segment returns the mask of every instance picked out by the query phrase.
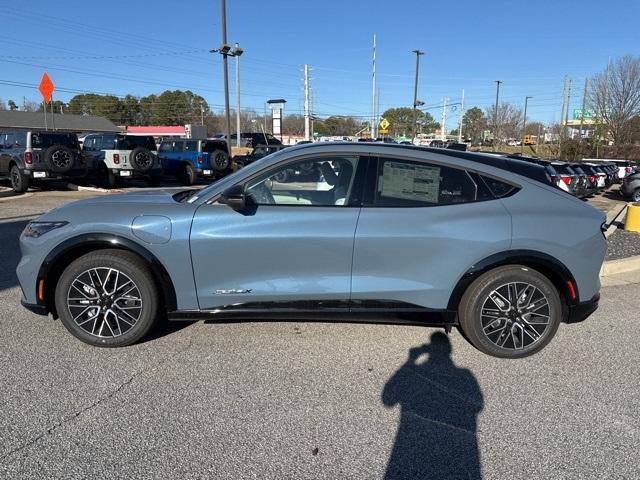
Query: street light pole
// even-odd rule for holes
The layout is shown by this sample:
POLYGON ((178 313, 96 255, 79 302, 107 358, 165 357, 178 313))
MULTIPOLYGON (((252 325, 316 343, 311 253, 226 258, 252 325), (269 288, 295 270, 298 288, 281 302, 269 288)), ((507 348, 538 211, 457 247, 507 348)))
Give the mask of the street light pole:
POLYGON ((223 76, 224 86, 225 108, 225 131, 227 144, 229 155, 231 155, 231 131, 230 108, 228 78, 228 60, 227 56, 230 48, 227 43, 226 5, 226 0, 221 0, 221 18, 222 44, 220 50, 223 57, 223 76))
POLYGON ((495 144, 498 140, 498 114, 499 98, 499 94, 500 84, 504 82, 497 80, 495 82, 497 86, 496 94, 496 98, 494 112, 494 127, 495 131, 494 138, 494 142, 495 144))
POLYGON ((523 119, 523 130, 521 138, 521 152, 523 155, 524 151, 524 137, 526 134, 527 109, 528 103, 528 99, 532 98, 534 97, 529 96, 525 96, 524 116, 523 119))
POLYGON ((419 59, 421 55, 425 53, 417 49, 412 52, 416 54, 416 59, 415 80, 414 85, 413 108, 413 127, 412 131, 413 135, 413 141, 415 141, 417 130, 417 108, 418 104, 417 93, 418 86, 419 68, 419 59))
POLYGON ((241 128, 240 105, 240 68, 239 64, 240 58, 243 52, 238 43, 236 42, 233 49, 232 48, 231 53, 236 59, 236 102, 236 134, 237 132, 236 146, 239 147, 241 146, 241 128))

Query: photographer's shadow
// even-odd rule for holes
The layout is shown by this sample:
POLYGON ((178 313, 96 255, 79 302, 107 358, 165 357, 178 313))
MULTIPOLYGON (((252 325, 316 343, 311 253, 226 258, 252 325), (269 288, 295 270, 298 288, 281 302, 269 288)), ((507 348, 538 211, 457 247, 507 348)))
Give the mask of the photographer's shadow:
POLYGON ((478 383, 470 371, 455 366, 451 358, 451 345, 448 337, 442 331, 432 334, 430 343, 410 349, 408 361, 387 381, 382 394, 382 401, 385 406, 392 407, 399 403, 401 410, 400 421, 394 446, 387 467, 384 479, 481 479, 481 467, 476 435, 477 417, 483 406, 483 396, 478 383))

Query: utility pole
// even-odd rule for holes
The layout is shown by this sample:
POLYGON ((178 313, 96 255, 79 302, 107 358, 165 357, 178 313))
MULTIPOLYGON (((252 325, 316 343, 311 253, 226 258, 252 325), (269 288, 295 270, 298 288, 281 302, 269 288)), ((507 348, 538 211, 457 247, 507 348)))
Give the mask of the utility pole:
POLYGON ((500 84, 504 82, 497 80, 495 82, 497 86, 496 93, 496 98, 494 110, 494 127, 495 131, 494 136, 494 147, 498 140, 498 133, 499 129, 498 124, 498 114, 499 100, 499 96, 500 84))
POLYGON ((564 121, 565 128, 568 133, 568 122, 570 106, 571 87, 572 81, 570 77, 568 80, 568 84, 566 100, 565 118, 564 121))
POLYGON ((243 52, 238 43, 236 42, 232 51, 235 57, 236 61, 236 80, 236 131, 237 135, 236 142, 236 146, 239 147, 241 146, 241 128, 240 105, 240 57, 243 52))
POLYGON ((441 132, 441 137, 443 141, 446 140, 446 122, 447 108, 447 104, 448 98, 444 96, 443 101, 442 119, 441 132))
POLYGON ((304 133, 304 140, 309 142, 310 138, 310 121, 309 98, 309 83, 308 64, 304 64, 304 133))
POLYGON ((229 94, 228 77, 228 58, 227 56, 230 49, 229 45, 227 43, 227 33, 226 10, 226 0, 221 0, 221 20, 222 42, 220 49, 220 53, 222 53, 223 61, 223 78, 224 86, 225 108, 225 130, 228 152, 231 157, 231 131, 230 108, 229 94))
POLYGON ((201 118, 201 125, 204 125, 204 107, 202 101, 200 106, 201 118))
POLYGON ((532 98, 534 97, 529 96, 525 96, 524 116, 523 119, 523 130, 521 138, 521 153, 524 153, 524 137, 526 133, 527 110, 528 103, 528 99, 532 98))
POLYGON ((460 112, 459 117, 458 140, 458 143, 462 143, 462 129, 464 110, 464 100, 465 94, 464 89, 462 89, 461 102, 460 112))
POLYGON ((419 57, 425 53, 417 49, 412 52, 416 54, 416 61, 415 78, 414 85, 413 108, 413 114, 412 137, 413 141, 415 141, 417 130, 417 110, 418 102, 417 95, 419 72, 419 57))
POLYGON ((373 49, 372 72, 372 113, 370 134, 371 138, 376 138, 376 33, 373 36, 373 49))
POLYGON ((587 92, 588 86, 588 78, 585 78, 583 94, 581 110, 580 122, 579 133, 579 138, 580 142, 582 142, 583 136, 583 127, 585 111, 586 99, 587 92))

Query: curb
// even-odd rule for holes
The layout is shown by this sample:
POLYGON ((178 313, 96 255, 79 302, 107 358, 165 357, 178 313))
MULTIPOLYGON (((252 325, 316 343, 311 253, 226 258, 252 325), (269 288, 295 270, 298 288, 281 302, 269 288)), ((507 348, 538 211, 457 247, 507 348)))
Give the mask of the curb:
POLYGON ((600 273, 600 277, 604 277, 622 273, 626 273, 635 271, 640 270, 640 256, 634 256, 630 257, 614 260, 607 261, 603 263, 600 273))
POLYGON ((0 198, 15 196, 18 195, 12 190, 14 189, 4 187, 0 187, 0 198))
POLYGON ((606 223, 607 225, 607 229, 604 234, 606 239, 607 238, 612 235, 620 226, 624 226, 624 220, 626 216, 626 211, 629 204, 624 204, 621 208, 616 214, 611 216, 611 220, 609 220, 609 215, 607 215, 607 219, 606 223))
POLYGON ((16 194, 12 191, 10 195, 2 195, 3 192, 0 192, 0 202, 7 202, 16 199, 22 199, 27 198, 33 195, 35 193, 33 192, 27 192, 19 194, 16 194))
POLYGON ((74 191, 87 191, 105 193, 122 193, 126 190, 118 189, 106 189, 98 187, 84 186, 79 186, 75 184, 70 183, 66 185, 68 189, 74 191))

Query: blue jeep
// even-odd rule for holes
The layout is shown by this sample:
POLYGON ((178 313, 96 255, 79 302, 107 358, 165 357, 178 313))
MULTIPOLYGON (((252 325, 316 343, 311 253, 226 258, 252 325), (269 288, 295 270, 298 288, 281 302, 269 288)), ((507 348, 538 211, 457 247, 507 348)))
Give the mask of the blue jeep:
POLYGON ((214 180, 224 176, 231 172, 230 161, 225 140, 209 139, 168 139, 161 142, 158 154, 166 174, 175 175, 182 184, 187 185, 193 185, 198 177, 207 178, 214 180))

